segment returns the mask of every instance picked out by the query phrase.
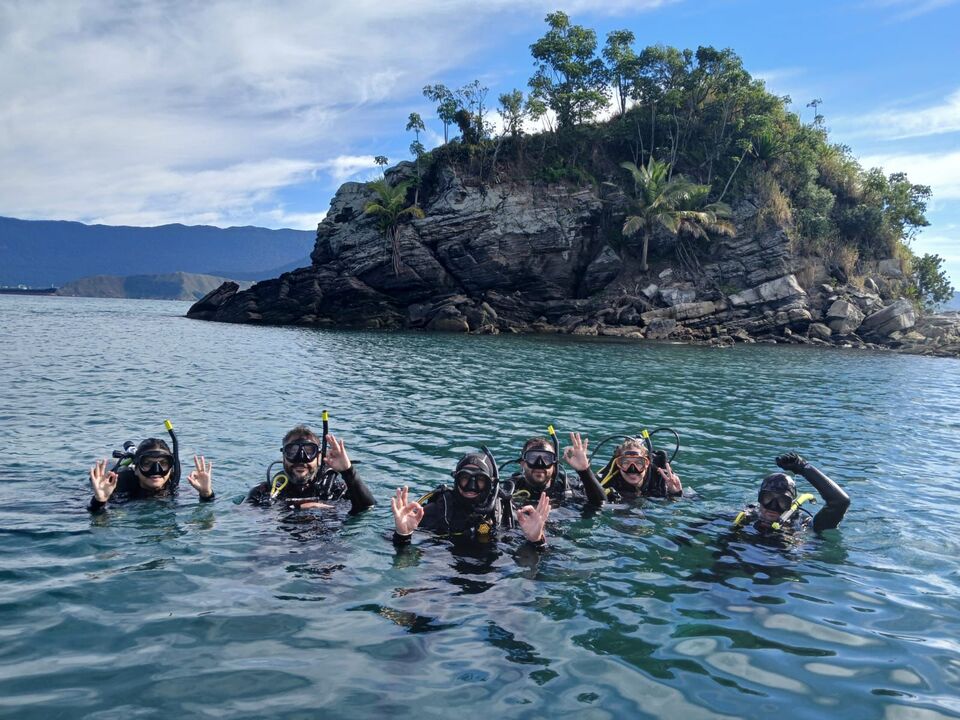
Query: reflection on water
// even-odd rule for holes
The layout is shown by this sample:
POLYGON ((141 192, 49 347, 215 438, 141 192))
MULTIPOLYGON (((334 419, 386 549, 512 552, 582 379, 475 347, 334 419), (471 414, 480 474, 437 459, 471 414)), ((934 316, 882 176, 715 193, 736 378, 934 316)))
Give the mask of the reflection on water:
POLYGON ((320 331, 204 324, 185 320, 181 303, 1 297, 0 414, 7 440, 0 464, 0 715, 22 718, 158 716, 277 717, 447 717, 453 712, 600 717, 744 717, 789 710, 790 717, 960 717, 958 490, 960 459, 960 362, 885 354, 760 347, 725 350, 555 338, 477 337, 320 331), (503 462, 549 423, 597 438, 665 424, 681 431, 684 445, 674 465, 698 498, 584 512, 568 507, 551 516, 549 548, 542 554, 512 536, 492 545, 466 547, 426 538, 398 551, 392 545, 388 494, 401 483, 420 494, 445 481, 457 456, 485 441, 503 462), (324 406, 381 505, 358 517, 330 511, 278 512, 236 503, 277 458, 280 437, 294 422, 317 422, 324 406), (217 502, 200 505, 187 487, 177 502, 132 503, 91 518, 86 512, 88 465, 127 438, 160 433, 165 416, 177 425, 185 457, 200 451, 213 460, 217 502), (783 450, 797 449, 842 483, 854 501, 841 530, 783 540, 759 540, 749 528, 734 533, 729 523, 783 450), (146 350, 137 337, 160 339, 146 350))

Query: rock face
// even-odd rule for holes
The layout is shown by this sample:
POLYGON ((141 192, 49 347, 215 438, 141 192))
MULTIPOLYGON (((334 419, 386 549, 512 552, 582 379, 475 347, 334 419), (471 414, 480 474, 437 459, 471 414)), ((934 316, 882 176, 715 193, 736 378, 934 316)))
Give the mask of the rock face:
MULTIPOLYGON (((849 284, 843 270, 825 267, 819 259, 794 256, 786 230, 775 229, 720 241, 695 275, 675 261, 641 274, 630 256, 622 256, 608 241, 618 236, 625 212, 622 193, 605 185, 587 188, 510 182, 481 184, 447 167, 437 170, 423 193, 425 217, 400 225, 397 236, 401 260, 399 273, 393 267, 391 246, 363 208, 375 197, 369 185, 349 182, 340 188, 318 230, 311 264, 240 292, 235 284, 225 284, 192 306, 188 316, 216 321, 376 328, 418 328, 446 332, 546 332, 702 342, 718 346, 755 342, 875 347, 877 343, 912 351, 935 352, 956 340, 951 323, 920 327, 912 303, 897 297, 900 282, 877 271, 865 286, 849 284)), ((385 174, 394 183, 411 177, 412 164, 403 163, 385 174)), ((757 209, 748 205, 734 210, 738 219, 748 218, 757 209)), ((671 238, 654 237, 664 258, 663 245, 671 238)))

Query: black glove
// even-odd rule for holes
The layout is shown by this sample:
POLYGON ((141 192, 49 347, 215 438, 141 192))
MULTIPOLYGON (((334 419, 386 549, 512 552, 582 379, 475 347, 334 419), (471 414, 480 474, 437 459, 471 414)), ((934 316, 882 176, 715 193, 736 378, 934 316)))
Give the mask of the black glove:
POLYGON ((667 464, 667 456, 665 451, 661 450, 656 450, 653 454, 652 459, 653 465, 658 468, 666 468, 667 464))
POLYGON ((781 469, 794 473, 801 473, 803 469, 807 464, 805 460, 795 452, 790 452, 777 457, 775 462, 781 469))

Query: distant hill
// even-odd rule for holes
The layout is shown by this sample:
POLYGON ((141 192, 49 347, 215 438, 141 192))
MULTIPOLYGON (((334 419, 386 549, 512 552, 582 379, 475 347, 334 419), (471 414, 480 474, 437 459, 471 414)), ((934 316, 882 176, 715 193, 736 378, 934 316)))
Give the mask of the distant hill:
POLYGON ((180 272, 213 275, 240 280, 256 280, 270 278, 290 269, 310 265, 309 255, 314 246, 316 232, 286 229, 276 230, 248 226, 223 229, 209 226, 166 225, 157 227, 140 227, 93 225, 64 221, 30 221, 0 217, 0 285, 41 287, 60 286, 76 279, 99 275, 125 276, 136 275, 160 275, 180 272))
MULTIPOLYGON (((207 275, 177 272, 169 274, 155 275, 136 275, 124 277, 102 275, 83 278, 69 283, 60 288, 57 294, 64 296, 157 299, 183 300, 196 301, 223 283, 226 278, 207 275)), ((249 287, 253 282, 245 281, 238 283, 243 290, 249 287)))

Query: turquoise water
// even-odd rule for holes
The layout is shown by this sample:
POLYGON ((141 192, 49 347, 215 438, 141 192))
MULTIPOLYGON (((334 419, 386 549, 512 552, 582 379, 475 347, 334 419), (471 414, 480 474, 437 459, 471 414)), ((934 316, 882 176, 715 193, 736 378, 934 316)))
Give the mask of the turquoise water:
POLYGON ((0 425, 4 432, 0 480, 0 716, 23 718, 144 718, 467 717, 674 717, 919 718, 960 717, 960 519, 960 361, 872 353, 755 346, 725 350, 545 337, 478 337, 322 331, 209 324, 183 319, 187 304, 144 301, 0 297, 0 425), (551 515, 549 550, 538 556, 512 540, 468 555, 422 537, 412 551, 397 553, 390 542, 389 492, 403 482, 422 492, 444 481, 457 455, 485 441, 503 461, 548 423, 600 437, 660 425, 676 427, 684 438, 675 466, 698 500, 607 508, 593 516, 566 509, 551 515), (297 421, 317 422, 324 407, 381 505, 351 520, 314 510, 294 519, 232 502, 262 478, 285 430, 297 421), (854 501, 841 529, 776 548, 729 535, 727 521, 755 492, 778 452, 797 449, 842 484, 854 501), (213 460, 217 502, 201 506, 185 481, 179 500, 132 503, 91 519, 87 467, 127 439, 159 434, 168 416, 179 429, 183 458, 200 451, 213 460))

